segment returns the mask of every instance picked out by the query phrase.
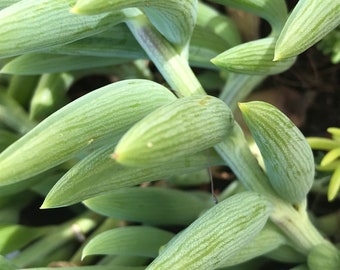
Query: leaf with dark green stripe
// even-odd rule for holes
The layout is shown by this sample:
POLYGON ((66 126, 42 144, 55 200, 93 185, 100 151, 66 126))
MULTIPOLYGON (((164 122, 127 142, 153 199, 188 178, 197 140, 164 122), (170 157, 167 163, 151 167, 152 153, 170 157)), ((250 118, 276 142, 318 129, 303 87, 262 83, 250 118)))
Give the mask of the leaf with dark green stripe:
POLYGON ((280 111, 272 105, 264 102, 254 101, 255 102, 243 103, 239 105, 244 118, 260 150, 263 157, 267 174, 272 185, 278 195, 292 203, 299 203, 303 201, 311 187, 314 179, 314 160, 312 151, 304 136, 291 120, 280 111))
POLYGON ((185 269, 206 270, 216 269, 222 261, 224 261, 236 254, 252 240, 263 228, 270 214, 272 207, 265 197, 259 194, 252 192, 244 192, 235 195, 219 203, 207 211, 176 237, 162 250, 160 254, 146 269, 151 270, 185 269))

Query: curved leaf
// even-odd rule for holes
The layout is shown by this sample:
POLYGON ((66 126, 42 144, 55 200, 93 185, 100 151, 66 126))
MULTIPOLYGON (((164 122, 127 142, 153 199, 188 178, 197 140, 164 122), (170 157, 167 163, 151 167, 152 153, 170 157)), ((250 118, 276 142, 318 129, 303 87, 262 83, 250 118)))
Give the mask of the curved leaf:
POLYGON ((157 256, 159 248, 170 240, 175 234, 156 228, 144 226, 129 226, 127 227, 122 227, 113 229, 100 234, 91 240, 85 247, 83 251, 83 258, 90 255, 104 254, 107 255, 131 255, 144 256, 153 258, 157 256))
POLYGON ((135 80, 127 80, 111 84, 96 90, 70 103, 47 118, 28 133, 5 150, 0 155, 0 164, 1 170, 0 181, 0 185, 5 185, 17 182, 46 170, 57 165, 70 158, 78 151, 87 147, 93 147, 94 143, 99 142, 103 137, 108 136, 115 142, 114 138, 121 135, 129 126, 139 120, 145 115, 162 105, 166 104, 177 98, 166 88, 156 83, 150 81, 137 79, 135 80))
POLYGON ((278 38, 275 50, 275 54, 274 61, 296 56, 306 50, 325 36, 340 24, 340 1, 329 1, 307 0, 300 0, 290 15, 283 29, 278 38))
POLYGON ((0 58, 12 56, 58 46, 89 36, 99 33, 123 21, 126 17, 121 13, 108 13, 91 16, 78 16, 69 12, 71 5, 75 2, 72 0, 37 0, 32 2, 31 0, 22 0, 0 11, 0 22, 1 20, 0 31, 1 40, 0 47, 0 58))
POLYGON ((184 155, 189 155, 209 148, 221 141, 230 133, 234 124, 234 120, 231 110, 226 106, 224 102, 215 97, 204 95, 196 95, 182 98, 163 106, 151 113, 133 126, 120 140, 112 156, 117 162, 128 165, 150 165, 162 163, 184 155))
POLYGON ((207 211, 176 237, 164 248, 160 254, 146 269, 151 270, 184 269, 207 270, 211 270, 216 268, 221 262, 230 258, 244 247, 261 231, 265 224, 271 211, 272 207, 268 201, 261 195, 253 192, 244 192, 235 195, 219 203, 207 211))
POLYGON ((187 44, 191 36, 196 21, 197 5, 197 0, 188 0, 184 1, 178 0, 150 0, 146 1, 142 0, 118 0, 114 1, 96 0, 78 0, 72 10, 74 13, 85 14, 94 14, 111 11, 119 11, 123 9, 135 7, 139 8, 145 12, 149 19, 158 31, 164 35, 170 42, 182 46, 187 44))
POLYGON ((110 192, 104 195, 92 198, 83 202, 87 207, 94 211, 107 216, 127 221, 139 222, 154 225, 187 225, 196 219, 203 210, 212 206, 212 202, 211 195, 203 193, 198 196, 194 193, 190 193, 177 190, 152 187, 146 188, 132 187, 130 188, 121 188, 110 192), (207 196, 204 201, 202 196, 207 196))
POLYGON ((119 164, 110 158, 110 153, 112 153, 112 147, 105 146, 89 155, 77 164, 56 183, 45 199, 42 208, 47 208, 63 206, 73 204, 110 191, 124 187, 133 186, 148 181, 153 181, 178 174, 188 173, 200 169, 216 164, 224 163, 216 153, 207 151, 184 157, 179 158, 166 163, 149 167, 129 167, 119 164))
POLYGON ((270 37, 261 39, 245 43, 232 48, 224 52, 211 60, 212 63, 221 68, 224 68, 232 72, 248 74, 255 75, 270 75, 280 73, 290 68, 294 63, 296 59, 295 57, 280 61, 275 62, 273 61, 276 38, 270 37))

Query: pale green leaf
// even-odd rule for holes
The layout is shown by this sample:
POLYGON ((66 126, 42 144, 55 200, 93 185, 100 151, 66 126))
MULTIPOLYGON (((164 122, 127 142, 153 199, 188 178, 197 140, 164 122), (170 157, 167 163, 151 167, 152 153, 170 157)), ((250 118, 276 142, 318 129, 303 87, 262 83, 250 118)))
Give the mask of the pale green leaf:
POLYGON ((1 69, 1 73, 15 74, 24 75, 34 75, 46 73, 53 73, 70 71, 77 70, 82 70, 115 65, 131 61, 130 59, 124 58, 108 58, 95 56, 79 55, 65 55, 61 54, 41 53, 29 53, 17 57, 10 61, 1 69))
POLYGON ((0 254, 7 254, 13 252, 22 248, 29 243, 38 238, 44 235, 50 231, 52 227, 30 227, 19 225, 0 225, 0 254))
POLYGON ((206 270, 214 269, 222 262, 233 256, 248 244, 263 228, 267 220, 272 208, 268 201, 262 196, 253 192, 244 192, 233 196, 219 203, 207 211, 176 237, 164 248, 160 254, 146 269, 151 270, 185 269, 206 270))
POLYGON ((57 183, 49 193, 45 199, 42 208, 58 207, 73 204, 110 191, 124 187, 128 187, 140 184, 147 181, 152 181, 165 178, 173 175, 187 173, 213 165, 224 163, 215 152, 206 151, 189 156, 179 158, 163 164, 149 167, 127 167, 119 164, 110 158, 110 153, 112 153, 112 147, 106 146, 95 151, 76 165, 61 179, 57 183))
POLYGON ((5 270, 16 270, 18 269, 16 265, 12 264, 11 262, 1 255, 0 256, 0 269, 5 270))
POLYGON ((305 0, 300 0, 290 15, 283 29, 278 38, 275 50, 275 60, 279 60, 295 56, 301 53, 311 47, 339 25, 340 23, 340 1, 337 0, 333 1, 305 0))
POLYGON ((238 104, 242 113, 246 123, 250 130, 254 139, 260 150, 265 164, 266 172, 272 186, 279 196, 292 203, 301 203, 305 198, 311 187, 314 180, 314 161, 313 154, 309 145, 301 132, 288 117, 271 104, 259 101, 238 104))
POLYGON ((123 21, 126 17, 121 13, 108 13, 91 16, 78 16, 69 12, 71 5, 75 2, 72 0, 37 0, 32 2, 31 0, 22 0, 0 11, 0 22, 1 20, 0 31, 1 40, 0 47, 0 58, 36 51, 40 51, 44 49, 58 46, 78 40, 85 37, 93 35, 106 30, 114 25, 123 21))
POLYGON ((83 258, 90 255, 97 255, 101 254, 110 255, 125 255, 144 256, 153 258, 157 256, 159 248, 168 242, 175 234, 156 228, 144 226, 129 226, 114 229, 102 233, 91 240, 85 247, 83 251, 83 258))
POLYGON ((185 192, 177 190, 152 187, 146 188, 132 187, 130 188, 121 188, 110 192, 104 195, 95 197, 85 201, 84 204, 93 211, 113 218, 127 221, 138 222, 154 225, 188 225, 197 218, 202 211, 212 206, 212 199, 211 194, 203 193, 198 196, 194 193, 185 192))
POLYGON ((47 118, 32 130, 9 147, 0 154, 0 165, 2 169, 0 177, 0 185, 5 185, 17 182, 46 170, 59 164, 75 155, 75 153, 87 147, 92 147, 103 138, 109 136, 113 141, 125 131, 134 123, 155 109, 176 99, 176 97, 166 88, 158 84, 151 81, 135 79, 137 80, 126 80, 111 84, 96 90, 70 103, 47 118))
POLYGON ((163 163, 178 157, 195 153, 209 148, 226 138, 231 131, 234 124, 233 116, 230 109, 219 99, 212 96, 202 95, 197 95, 178 99, 154 111, 137 123, 121 138, 115 149, 113 156, 119 163, 133 166, 150 165, 159 163, 163 163))
POLYGON ((254 75, 270 75, 280 73, 288 69, 293 65, 295 61, 295 57, 280 61, 275 62, 273 61, 276 38, 271 37, 261 39, 241 44, 226 51, 212 59, 211 62, 220 68, 224 68, 228 70, 233 72, 254 75))
POLYGON ((143 0, 118 0, 109 2, 104 0, 78 0, 72 10, 74 13, 85 14, 94 14, 111 11, 119 11, 123 9, 135 7, 139 8, 145 12, 149 19, 158 31, 164 35, 170 42, 183 46, 187 44, 190 38, 195 25, 197 12, 197 0, 188 0, 184 1, 178 0, 150 0, 146 2, 143 0))

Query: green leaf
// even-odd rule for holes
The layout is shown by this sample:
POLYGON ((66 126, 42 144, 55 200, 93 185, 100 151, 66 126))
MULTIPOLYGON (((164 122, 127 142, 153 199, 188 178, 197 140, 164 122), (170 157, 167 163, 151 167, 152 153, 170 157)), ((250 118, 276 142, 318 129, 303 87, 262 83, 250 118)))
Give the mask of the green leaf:
POLYGON ((243 103, 239 104, 243 116, 260 150, 264 160, 266 171, 272 186, 279 196, 292 203, 301 203, 305 198, 311 187, 314 180, 314 158, 310 147, 305 138, 298 128, 293 124, 291 120, 280 111, 272 105, 264 102, 255 101, 253 102, 243 103))
POLYGON ((278 38, 275 50, 275 54, 274 61, 279 60, 295 56, 301 53, 311 47, 339 25, 340 23, 340 2, 338 1, 299 0, 288 19, 278 38))
POLYGON ((284 0, 269 0, 271 1, 265 0, 211 0, 214 2, 233 7, 239 9, 247 11, 267 20, 272 27, 274 32, 279 33, 283 26, 287 18, 288 14, 287 8, 286 4, 284 0))
POLYGON ((42 75, 36 88, 31 100, 30 105, 30 118, 36 120, 41 120, 45 118, 66 104, 68 100, 66 96, 66 92, 75 80, 75 76, 72 74, 64 72, 65 73, 46 74, 42 75))
POLYGON ((0 91, 0 123, 4 123, 5 125, 22 134, 27 132, 32 129, 35 125, 35 123, 29 119, 28 115, 19 103, 7 94, 0 91))
POLYGON ((135 80, 127 80, 111 84, 96 90, 70 103, 47 118, 28 133, 5 150, 0 155, 0 164, 1 168, 0 185, 5 185, 17 182, 46 170, 59 164, 71 158, 77 152, 87 147, 91 147, 105 137, 109 136, 112 140, 126 130, 134 123, 153 110, 176 99, 176 97, 166 88, 156 83, 150 81, 137 79, 135 80))
POLYGON ((90 241, 85 247, 83 251, 83 258, 90 255, 96 255, 100 254, 111 255, 131 255, 144 256, 153 258, 157 256, 159 248, 168 242, 175 234, 156 228, 144 226, 129 226, 127 227, 123 227, 110 230, 100 234, 90 241))
POLYGON ((325 243, 327 244, 320 244, 315 246, 308 255, 307 263, 310 269, 311 270, 327 269, 332 270, 336 270, 340 269, 340 253, 338 249, 334 246, 329 243, 325 243))
POLYGON ((178 0, 150 0, 146 2, 143 0, 118 0, 109 2, 104 0, 78 0, 72 10, 74 13, 81 14, 97 14, 102 12, 115 11, 119 11, 123 9, 136 7, 142 9, 156 29, 166 37, 172 43, 182 46, 187 44, 190 38, 196 22, 197 4, 197 0, 188 0, 184 1, 178 0))
POLYGON ((335 170, 332 176, 329 184, 328 193, 328 200, 330 201, 334 200, 340 189, 340 166, 338 166, 335 170))
POLYGON ((93 211, 113 218, 127 221, 138 222, 154 225, 188 225, 197 218, 202 211, 212 206, 213 201, 210 194, 202 193, 198 196, 194 193, 190 193, 177 190, 152 187, 146 188, 133 187, 129 188, 122 188, 112 191, 104 195, 92 198, 83 203, 93 211))
POLYGON ((271 37, 261 39, 241 44, 226 51, 212 59, 211 62, 220 68, 224 68, 230 71, 237 73, 241 73, 255 75, 271 75, 275 74, 280 73, 290 68, 295 62, 296 58, 289 58, 285 60, 281 61, 273 62, 274 53, 276 38, 271 37))
POLYGON ((18 139, 20 137, 16 134, 15 134, 12 132, 2 129, 0 129, 0 152, 2 151, 6 148, 12 143, 18 139))
POLYGON ((0 256, 0 269, 5 270, 16 270, 18 269, 16 265, 12 264, 11 262, 1 255, 0 256))
POLYGON ((138 166, 143 165, 150 165, 163 163, 181 156, 193 154, 208 148, 218 143, 224 139, 232 129, 234 125, 234 120, 231 110, 220 99, 210 96, 205 96, 199 95, 181 98, 156 110, 134 125, 121 139, 115 149, 113 156, 119 163, 138 166))
POLYGON ((233 256, 223 261, 218 267, 224 267, 236 265, 250 260, 256 258, 269 252, 273 250, 286 243, 287 241, 284 235, 280 233, 278 229, 269 223, 263 229, 251 242, 233 256))
POLYGON ((156 165, 149 167, 129 167, 119 164, 110 158, 110 153, 112 153, 112 146, 106 146, 95 151, 76 165, 67 173, 57 183, 49 193, 45 199, 42 208, 58 207, 77 203, 84 200, 119 188, 137 185, 147 181, 154 181, 178 174, 187 173, 213 165, 224 163, 215 152, 206 151, 189 156, 182 157, 160 165, 156 165))
POLYGON ((106 30, 114 25, 123 21, 126 17, 121 13, 108 13, 91 16, 78 16, 69 12, 71 5, 75 2, 72 0, 61 0, 57 1, 51 0, 37 0, 33 2, 30 0, 23 0, 0 11, 0 22, 1 20, 0 31, 1 40, 0 49, 0 58, 32 52, 54 47, 78 40, 85 37, 93 35, 106 30))
POLYGON ((183 269, 209 270, 217 268, 221 262, 231 258, 251 241, 263 228, 267 220, 272 208, 270 204, 262 195, 252 192, 244 192, 233 196, 219 203, 207 211, 176 237, 164 248, 160 254, 147 268, 148 270, 183 269))
MULTIPOLYGON (((62 270, 143 270, 146 268, 142 266, 130 266, 132 267, 126 266, 121 266, 119 265, 115 266, 109 265, 110 266, 100 265, 97 265, 93 266, 89 266, 69 267, 62 267, 62 270)), ((22 270, 56 270, 56 267, 40 267, 36 268, 31 268, 19 269, 22 270)), ((16 268, 13 270, 17 270, 17 268, 16 268)), ((12 270, 13 269, 9 269, 8 270, 12 270)), ((7 269, 5 269, 3 270, 7 270, 7 269)))
POLYGON ((46 234, 50 231, 51 227, 30 227, 19 225, 0 225, 0 254, 7 254, 19 250, 34 240, 46 234))
POLYGON ((56 54, 46 53, 29 53, 17 57, 10 61, 1 69, 1 73, 15 74, 24 75, 34 75, 46 73, 53 73, 70 71, 77 70, 82 70, 115 65, 131 61, 130 59, 124 58, 108 58, 95 56, 71 55, 56 54), (33 66, 32 63, 36 63, 33 66))

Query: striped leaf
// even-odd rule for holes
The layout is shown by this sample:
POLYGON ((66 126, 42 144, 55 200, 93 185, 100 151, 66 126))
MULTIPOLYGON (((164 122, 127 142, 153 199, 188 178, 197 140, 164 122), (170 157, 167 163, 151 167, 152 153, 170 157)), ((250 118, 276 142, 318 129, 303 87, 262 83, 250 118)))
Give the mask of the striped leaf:
POLYGON ((243 103, 239 105, 244 118, 260 150, 264 160, 266 171, 272 186, 279 196, 292 203, 300 203, 305 199, 307 194, 310 189, 314 179, 314 161, 313 154, 309 145, 303 135, 287 116, 270 104, 258 101, 243 103))
POLYGON ((96 34, 108 29, 114 25, 123 21, 126 17, 121 13, 108 13, 91 16, 78 16, 69 12, 71 5, 75 2, 72 0, 37 0, 32 2, 31 0, 23 0, 4 9, 0 10, 0 34, 1 38, 0 49, 0 58, 36 51, 58 46, 96 34))
POLYGON ((84 200, 124 187, 129 187, 140 184, 147 181, 152 181, 165 178, 174 175, 192 172, 213 165, 223 164, 223 162, 215 152, 210 151, 206 151, 189 156, 181 157, 166 163, 161 164, 148 167, 129 167, 119 164, 110 158, 113 146, 104 146, 89 155, 73 167, 59 180, 46 197, 44 202, 41 208, 50 208, 63 206, 77 203, 84 200))
POLYGON ((151 22, 159 32, 163 34, 170 42, 182 46, 187 44, 191 36, 196 21, 197 5, 197 0, 188 0, 184 1, 178 0, 151 0, 147 1, 141 0, 118 0, 114 1, 96 0, 78 0, 72 10, 74 13, 81 14, 97 14, 102 12, 106 13, 108 11, 119 11, 123 9, 136 7, 139 8, 145 12, 151 22))
POLYGON ((187 269, 204 270, 215 269, 221 262, 226 260, 236 254, 252 240, 261 231, 265 224, 271 211, 271 206, 263 196, 253 192, 244 192, 235 195, 219 203, 207 211, 176 237, 164 248, 160 254, 147 268, 147 270, 187 269))
POLYGON ((274 60, 279 60, 295 56, 301 53, 311 47, 325 36, 332 30, 336 28, 340 23, 340 1, 300 0, 295 7, 288 19, 278 38, 275 50, 275 55, 274 60))
POLYGON ((296 59, 295 57, 286 59, 286 60, 274 62, 272 60, 274 56, 274 51, 276 39, 273 37, 269 37, 245 43, 232 48, 224 52, 211 60, 213 64, 221 68, 224 68, 228 70, 236 73, 240 73, 254 75, 268 75, 277 74, 282 72, 290 68, 294 63, 296 59))
POLYGON ((156 110, 134 125, 121 139, 116 147, 113 156, 118 163, 129 165, 150 165, 163 163, 181 156, 189 155, 206 149, 218 143, 224 139, 232 129, 234 125, 234 120, 231 110, 220 99, 210 96, 205 96, 198 95, 181 98, 156 110))
POLYGON ((169 90, 162 86, 151 81, 135 79, 123 81, 111 84, 96 90, 70 103, 47 118, 28 133, 1 153, 0 158, 1 175, 0 176, 0 186, 17 182, 46 170, 57 165, 70 158, 77 152, 86 147, 91 147, 102 138, 106 136, 111 136, 112 140, 126 130, 131 125, 153 110, 176 99, 176 98, 169 90))

